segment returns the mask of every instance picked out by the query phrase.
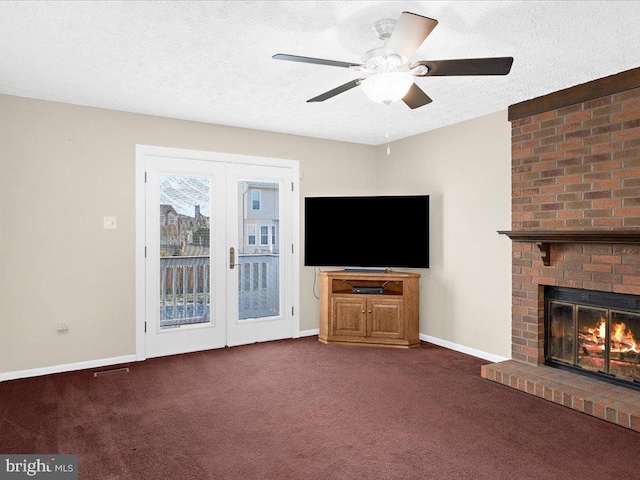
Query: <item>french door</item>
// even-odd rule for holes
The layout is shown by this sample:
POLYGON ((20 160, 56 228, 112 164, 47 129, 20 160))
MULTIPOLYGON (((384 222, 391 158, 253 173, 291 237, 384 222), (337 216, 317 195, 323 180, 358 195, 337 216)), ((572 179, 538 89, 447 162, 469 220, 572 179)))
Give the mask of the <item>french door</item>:
POLYGON ((294 183, 294 169, 287 166, 254 163, 249 164, 234 156, 216 156, 215 160, 144 154, 138 161, 144 164, 146 181, 144 185, 144 240, 146 251, 144 262, 144 342, 138 342, 138 350, 143 347, 145 358, 293 337, 296 332, 294 328, 294 271, 298 268, 293 254, 297 227, 294 216, 297 204, 292 191, 294 183))

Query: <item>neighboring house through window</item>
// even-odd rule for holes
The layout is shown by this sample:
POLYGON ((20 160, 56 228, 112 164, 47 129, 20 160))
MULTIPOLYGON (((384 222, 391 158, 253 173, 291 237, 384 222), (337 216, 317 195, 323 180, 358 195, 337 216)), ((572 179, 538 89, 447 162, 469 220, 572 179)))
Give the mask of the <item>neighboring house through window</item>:
POLYGON ((160 225, 171 225, 176 223, 177 217, 177 213, 173 207, 173 206, 166 204, 160 204, 160 225))

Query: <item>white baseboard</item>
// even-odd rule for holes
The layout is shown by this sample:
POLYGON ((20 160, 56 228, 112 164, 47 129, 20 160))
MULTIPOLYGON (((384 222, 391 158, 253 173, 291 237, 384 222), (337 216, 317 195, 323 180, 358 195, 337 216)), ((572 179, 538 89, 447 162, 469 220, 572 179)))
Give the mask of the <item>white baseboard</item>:
POLYGON ((445 340, 420 333, 419 336, 420 340, 440 346, 456 351, 487 360, 493 362, 500 362, 509 360, 509 358, 504 357, 468 347, 445 340))
POLYGON ((58 365, 54 366, 0 373, 0 382, 10 380, 33 377, 52 374, 101 367, 133 362, 137 361, 135 355, 124 356, 93 360, 75 363, 58 365))
MULTIPOLYGON (((68 364, 63 364, 54 366, 0 373, 0 382, 17 379, 34 377, 51 374, 116 365, 126 363, 136 362, 136 355, 127 355, 125 356, 115 357, 68 364)), ((510 359, 475 349, 424 334, 419 335, 420 340, 483 359, 493 362, 499 362, 508 360, 510 359)), ((298 332, 300 337, 314 336, 319 334, 319 329, 311 329, 298 332)))
MULTIPOLYGON (((456 351, 480 358, 493 362, 499 362, 509 360, 509 358, 504 357, 468 347, 435 337, 420 333, 419 338, 420 340, 440 346, 456 351)), ((319 335, 319 329, 312 329, 310 330, 300 331, 300 337, 319 335)))
POLYGON ((308 330, 300 331, 299 334, 300 337, 304 337, 318 335, 319 333, 319 329, 312 329, 308 330))

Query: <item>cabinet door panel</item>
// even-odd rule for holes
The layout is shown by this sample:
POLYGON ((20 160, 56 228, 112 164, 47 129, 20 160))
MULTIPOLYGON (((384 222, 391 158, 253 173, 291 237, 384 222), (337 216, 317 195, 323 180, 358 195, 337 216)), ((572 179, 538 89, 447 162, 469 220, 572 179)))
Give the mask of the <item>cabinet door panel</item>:
POLYGON ((379 337, 396 339, 400 339, 404 338, 403 301, 398 299, 373 299, 368 302, 369 315, 370 319, 368 335, 372 337, 379 337))
POLYGON ((367 333, 366 310, 366 300, 347 298, 334 297, 332 300, 332 316, 329 335, 334 336, 352 336, 364 337, 367 333))

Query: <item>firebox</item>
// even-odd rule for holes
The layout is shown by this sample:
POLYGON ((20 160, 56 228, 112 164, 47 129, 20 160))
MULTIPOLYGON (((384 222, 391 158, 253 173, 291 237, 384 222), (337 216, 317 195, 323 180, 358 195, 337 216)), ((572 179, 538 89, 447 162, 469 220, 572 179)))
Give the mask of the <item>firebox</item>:
POLYGON ((571 369, 640 390, 640 296, 560 287, 545 287, 545 364, 571 369))

